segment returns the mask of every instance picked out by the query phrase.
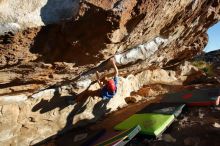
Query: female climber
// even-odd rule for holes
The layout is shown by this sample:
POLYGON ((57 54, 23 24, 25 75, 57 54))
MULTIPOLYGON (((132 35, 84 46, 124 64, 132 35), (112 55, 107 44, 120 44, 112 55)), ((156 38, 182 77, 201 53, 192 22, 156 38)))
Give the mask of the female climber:
POLYGON ((103 82, 100 81, 99 73, 97 70, 96 74, 98 82, 101 88, 101 93, 100 90, 99 90, 92 92, 90 91, 86 93, 88 94, 74 94, 73 96, 74 98, 69 99, 69 98, 66 100, 68 104, 72 104, 72 105, 77 102, 81 102, 87 98, 84 97, 93 96, 100 96, 105 100, 111 99, 116 93, 117 92, 118 78, 118 69, 117 67, 114 59, 111 59, 109 60, 114 69, 114 75, 113 79, 110 79, 106 77, 105 76, 103 82))
POLYGON ((100 96, 105 100, 111 99, 116 93, 117 92, 118 78, 118 69, 116 65, 115 61, 112 57, 112 59, 110 59, 110 63, 111 63, 114 69, 114 75, 113 79, 109 79, 108 77, 104 77, 104 79, 102 83, 100 80, 99 73, 97 70, 96 74, 97 78, 99 84, 102 89, 101 90, 101 94, 100 96))

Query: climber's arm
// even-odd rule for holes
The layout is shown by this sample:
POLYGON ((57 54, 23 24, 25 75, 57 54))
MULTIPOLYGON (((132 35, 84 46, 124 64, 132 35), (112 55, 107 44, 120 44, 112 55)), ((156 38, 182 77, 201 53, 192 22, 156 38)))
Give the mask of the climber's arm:
POLYGON ((115 60, 113 57, 111 60, 110 60, 114 68, 115 72, 114 76, 116 76, 116 78, 119 74, 118 69, 116 65, 115 60))
POLYGON ((96 75, 98 83, 102 89, 103 85, 100 80, 99 73, 97 70, 96 75))

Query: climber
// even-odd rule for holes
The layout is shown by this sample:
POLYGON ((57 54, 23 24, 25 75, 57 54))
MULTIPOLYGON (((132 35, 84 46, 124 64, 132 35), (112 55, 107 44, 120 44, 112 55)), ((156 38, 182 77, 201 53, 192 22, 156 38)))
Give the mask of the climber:
POLYGON ((110 79, 106 77, 105 76, 103 82, 100 81, 99 73, 97 70, 96 74, 97 78, 99 84, 102 89, 101 90, 101 97, 105 100, 110 99, 115 95, 117 91, 118 79, 118 69, 116 65, 115 61, 112 57, 112 59, 110 59, 110 62, 114 68, 114 78, 112 79, 110 79))
MULTIPOLYGON (((97 70, 96 75, 97 79, 100 86, 102 88, 100 92, 99 89, 96 94, 96 92, 92 93, 89 94, 92 95, 90 96, 99 95, 105 100, 111 99, 116 93, 117 92, 118 76, 118 69, 115 63, 115 60, 113 59, 111 59, 109 60, 111 64, 114 68, 114 77, 113 79, 109 79, 106 77, 105 76, 103 82, 100 81, 99 73, 97 70), (95 94, 93 95, 90 94, 95 94)), ((77 102, 80 102, 84 100, 85 95, 83 94, 73 94, 73 99, 72 97, 67 99, 66 100, 67 104, 73 105, 74 104, 77 102)))

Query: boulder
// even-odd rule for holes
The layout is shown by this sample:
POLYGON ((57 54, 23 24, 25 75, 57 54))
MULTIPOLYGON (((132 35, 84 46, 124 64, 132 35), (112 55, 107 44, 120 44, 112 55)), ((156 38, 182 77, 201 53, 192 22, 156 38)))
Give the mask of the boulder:
POLYGON ((170 1, 140 0, 85 0, 81 1, 73 0, 0 0, 0 11, 1 15, 0 26, 0 96, 1 100, 0 127, 1 131, 0 142, 4 145, 31 145, 39 142, 57 133, 62 133, 71 128, 97 121, 104 115, 128 105, 124 98, 133 97, 132 101, 137 102, 151 95, 159 95, 153 89, 143 93, 141 87, 154 84, 177 85, 193 81, 195 76, 199 77, 203 76, 195 68, 187 63, 181 67, 177 67, 185 60, 191 59, 203 50, 208 40, 207 29, 219 21, 220 4, 218 0, 210 1, 195 0, 191 1, 179 0, 170 1), (99 71, 102 77, 113 75, 113 70, 109 63, 109 58, 115 58, 120 73, 119 88, 117 95, 109 101, 104 101, 99 97, 97 79, 94 72, 99 71), (68 104, 69 99, 75 99, 78 94, 80 103, 68 104), (130 94, 135 92, 142 92, 136 96, 130 94))

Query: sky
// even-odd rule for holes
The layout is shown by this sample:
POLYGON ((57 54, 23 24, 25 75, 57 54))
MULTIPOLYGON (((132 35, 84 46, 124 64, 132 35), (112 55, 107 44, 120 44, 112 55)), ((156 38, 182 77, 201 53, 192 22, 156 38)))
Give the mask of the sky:
POLYGON ((213 26, 212 27, 208 29, 208 34, 209 38, 208 43, 204 50, 205 52, 209 52, 215 50, 220 49, 220 22, 219 22, 213 26))

